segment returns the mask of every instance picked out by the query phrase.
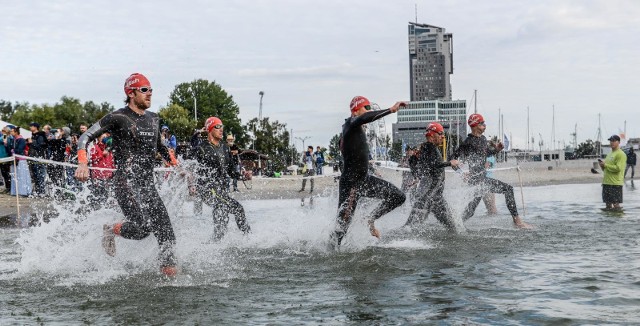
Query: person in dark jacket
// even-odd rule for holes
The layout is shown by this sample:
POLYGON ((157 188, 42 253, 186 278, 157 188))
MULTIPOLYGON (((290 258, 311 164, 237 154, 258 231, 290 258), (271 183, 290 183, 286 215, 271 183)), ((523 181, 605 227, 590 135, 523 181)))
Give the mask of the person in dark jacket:
POLYGON ((451 166, 455 168, 459 165, 457 160, 443 161, 443 157, 438 147, 441 145, 444 139, 444 129, 442 125, 436 122, 432 122, 427 127, 426 137, 427 141, 422 144, 419 150, 417 166, 418 173, 421 177, 413 207, 406 224, 410 226, 416 226, 423 223, 426 219, 429 213, 433 212, 438 221, 447 227, 452 230, 453 226, 450 210, 443 196, 445 177, 445 167, 451 166))
POLYGON ((474 199, 469 203, 463 214, 463 219, 466 220, 472 217, 476 209, 484 194, 488 192, 505 194, 506 203, 516 227, 523 228, 530 228, 531 226, 523 221, 518 214, 513 188, 511 185, 505 183, 495 179, 486 177, 486 160, 488 156, 497 154, 503 147, 502 143, 497 143, 495 147, 489 148, 487 140, 483 134, 486 128, 483 116, 477 113, 471 115, 468 120, 468 124, 471 128, 471 132, 460 146, 451 157, 455 159, 460 157, 464 157, 469 167, 468 176, 468 183, 473 186, 479 186, 479 191, 475 195, 474 199))
POLYGON ((214 230, 214 240, 220 240, 226 233, 230 214, 234 215, 238 227, 242 232, 246 234, 250 232, 250 227, 246 220, 244 208, 239 202, 229 196, 228 177, 235 174, 235 167, 228 146, 222 141, 223 137, 223 125, 221 120, 216 117, 211 117, 206 120, 205 127, 208 132, 207 140, 200 145, 196 153, 196 158, 199 164, 198 168, 196 185, 190 187, 190 192, 196 192, 200 197, 202 201, 213 208, 214 230))
MULTIPOLYGON (((28 156, 38 159, 48 159, 48 140, 45 132, 40 130, 40 124, 33 121, 30 125, 30 130, 32 133, 32 137, 27 140, 29 147, 29 151, 28 156)), ((34 190, 33 188, 34 195, 40 197, 45 195, 45 182, 47 171, 45 163, 33 161, 29 161, 32 177, 34 180, 34 190)))
POLYGON ((626 178, 627 171, 631 168, 631 179, 635 178, 634 177, 636 161, 636 154, 632 146, 630 149, 629 147, 629 151, 627 154, 627 161, 625 170, 624 174, 624 178, 626 178))

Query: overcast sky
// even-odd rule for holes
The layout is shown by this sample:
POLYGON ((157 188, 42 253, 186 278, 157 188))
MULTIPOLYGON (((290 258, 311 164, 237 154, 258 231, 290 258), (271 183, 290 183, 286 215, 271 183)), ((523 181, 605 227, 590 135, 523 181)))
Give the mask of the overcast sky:
MULTIPOLYGON (((141 72, 149 78, 154 89, 152 111, 165 106, 175 85, 201 78, 219 83, 239 104, 242 123, 258 115, 259 91, 264 91, 263 115, 285 123, 297 137, 310 137, 305 144, 326 146, 349 114, 348 104, 353 96, 362 95, 386 108, 398 100, 409 100, 409 76, 407 22, 415 21, 417 4, 418 22, 444 27, 448 33, 453 33, 454 71, 451 80, 454 99, 466 99, 471 112, 473 91, 478 89, 478 110, 488 120, 488 135, 497 134, 498 109, 504 114, 505 128, 519 147, 526 147, 527 105, 530 109, 530 134, 538 141, 541 133, 547 146, 551 141, 552 108, 555 104, 556 140, 569 145, 576 122, 579 142, 596 137, 600 112, 603 139, 622 131, 627 120, 627 135, 640 138, 638 93, 640 89, 640 1, 608 0, 576 1, 558 0, 512 1, 443 0, 437 1, 332 1, 275 0, 267 1, 26 1, 3 1, 0 28, 0 99, 41 104, 58 102, 64 94, 84 101, 109 102, 116 107, 122 107, 124 79, 133 72, 141 72)), ((396 116, 386 118, 389 129, 396 116)))

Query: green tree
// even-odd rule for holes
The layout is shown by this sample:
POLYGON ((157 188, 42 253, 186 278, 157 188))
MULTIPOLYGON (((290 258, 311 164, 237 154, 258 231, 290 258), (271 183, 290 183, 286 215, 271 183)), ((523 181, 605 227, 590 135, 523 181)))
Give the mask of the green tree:
POLYGON ((0 100, 0 119, 7 121, 9 121, 11 118, 13 114, 13 106, 11 102, 10 101, 0 100))
POLYGON ((258 118, 251 119, 244 127, 244 134, 253 134, 252 140, 256 143, 251 145, 251 149, 255 146, 255 150, 262 154, 268 155, 274 171, 281 171, 285 169, 289 161, 297 162, 297 158, 293 157, 295 153, 289 144, 290 134, 286 127, 286 124, 277 121, 270 122, 268 117, 264 117, 259 123, 258 118))
POLYGON ((225 127, 225 134, 231 133, 235 136, 237 145, 241 147, 246 146, 247 138, 238 116, 239 112, 239 108, 232 98, 219 84, 202 79, 198 79, 191 82, 178 84, 171 93, 169 105, 174 104, 181 106, 189 112, 192 118, 197 106, 197 119, 196 123, 197 127, 202 127, 208 117, 215 116, 221 119, 225 127))
POLYGON ((341 161, 342 159, 340 149, 340 142, 341 134, 335 134, 331 139, 329 145, 329 156, 335 161, 341 161))
POLYGON ((582 158, 586 156, 595 155, 597 155, 596 150, 596 145, 598 144, 594 143, 591 139, 589 139, 584 142, 579 144, 576 150, 575 149, 575 154, 576 158, 582 158))
POLYGON ((391 145, 391 149, 389 151, 389 159, 395 162, 400 162, 400 159, 401 161, 403 155, 402 150, 402 142, 398 141, 396 141, 391 145))
POLYGON ((177 139, 182 140, 188 140, 191 136, 196 128, 196 122, 192 119, 188 110, 176 104, 172 104, 168 106, 161 108, 159 112, 159 115, 165 124, 167 124, 170 129, 177 139))

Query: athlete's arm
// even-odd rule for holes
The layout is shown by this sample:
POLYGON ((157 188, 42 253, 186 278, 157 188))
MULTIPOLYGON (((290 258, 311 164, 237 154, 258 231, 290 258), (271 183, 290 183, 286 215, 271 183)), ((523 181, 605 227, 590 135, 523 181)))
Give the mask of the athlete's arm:
POLYGON ((86 132, 81 135, 78 141, 78 168, 76 169, 75 178, 81 181, 85 181, 89 178, 89 174, 87 152, 87 144, 95 139, 108 130, 112 129, 115 124, 115 118, 110 113, 92 125, 86 132))

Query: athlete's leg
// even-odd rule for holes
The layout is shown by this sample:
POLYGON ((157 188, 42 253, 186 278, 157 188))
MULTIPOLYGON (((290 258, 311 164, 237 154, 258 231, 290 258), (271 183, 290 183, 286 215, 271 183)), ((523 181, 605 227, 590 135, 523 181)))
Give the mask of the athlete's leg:
POLYGON ((484 185, 489 192, 494 193, 504 194, 505 196, 507 207, 512 217, 513 216, 518 216, 517 206, 516 203, 513 188, 512 186, 508 184, 498 180, 490 178, 485 178, 484 185))
POLYGON ((391 183, 374 176, 369 175, 364 185, 363 184, 362 196, 372 198, 382 199, 382 203, 371 212, 371 220, 375 220, 388 213, 394 209, 400 206, 405 202, 406 198, 405 194, 398 188, 391 183))
POLYGON ((444 225, 448 230, 453 230, 453 222, 452 215, 446 201, 442 195, 442 193, 438 194, 433 197, 432 200, 431 210, 438 221, 444 225))
POLYGON ((243 206, 236 200, 226 195, 225 199, 227 203, 230 214, 234 214, 236 223, 239 229, 245 234, 249 233, 251 229, 246 219, 245 212, 243 206))
POLYGON ((341 177, 339 183, 339 200, 337 220, 337 228, 332 235, 334 241, 340 246, 342 240, 345 235, 350 224, 358 202, 359 195, 357 189, 357 185, 353 182, 344 177, 341 177))
POLYGON ((138 240, 144 239, 150 234, 151 230, 145 224, 140 205, 135 199, 140 195, 133 190, 125 175, 116 174, 114 177, 114 190, 117 201, 125 217, 125 222, 121 223, 117 234, 127 239, 138 240))
POLYGON ((468 204, 463 213, 463 220, 467 220, 473 216, 475 211, 475 210, 479 204, 482 198, 482 193, 478 196, 474 197, 472 201, 468 204))
POLYGON ((405 225, 414 226, 423 223, 426 219, 428 215, 429 211, 430 195, 431 181, 427 178, 423 178, 420 182, 417 189, 414 201, 413 206, 408 219, 405 225))

